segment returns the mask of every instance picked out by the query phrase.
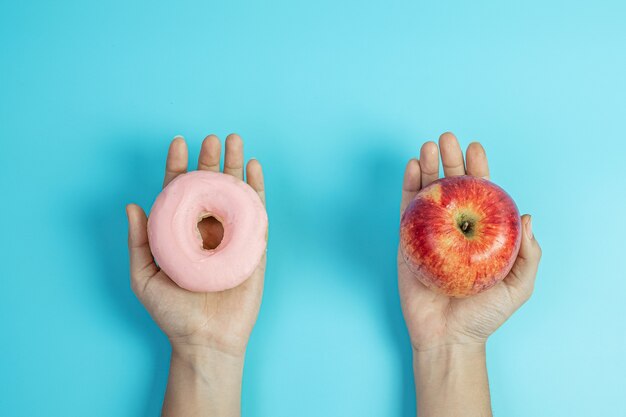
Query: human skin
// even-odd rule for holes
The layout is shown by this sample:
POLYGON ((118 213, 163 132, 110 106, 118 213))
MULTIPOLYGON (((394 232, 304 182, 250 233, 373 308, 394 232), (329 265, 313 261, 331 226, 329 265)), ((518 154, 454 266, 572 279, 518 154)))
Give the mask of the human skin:
MULTIPOLYGON (((170 341, 172 349, 169 374, 162 412, 162 416, 212 416, 229 417, 240 416, 242 374, 246 347, 258 314, 261 302, 266 261, 265 253, 256 269, 248 279, 238 286, 229 290, 211 293, 196 293, 179 288, 154 262, 147 236, 147 217, 142 208, 134 204, 127 204, 126 209, 129 225, 128 241, 130 262, 131 288, 170 341)), ((188 150, 183 137, 176 137, 170 144, 166 162, 166 169, 163 188, 178 175, 187 172, 188 150)), ((243 142, 238 135, 230 134, 225 141, 224 173, 244 180, 243 142)), ((220 172, 221 142, 215 135, 209 135, 203 141, 198 162, 198 169, 220 172)), ((247 183, 257 192, 261 200, 265 205, 265 195, 262 169, 258 160, 252 159, 245 165, 247 183)), ((215 247, 221 238, 221 229, 215 223, 201 224, 200 228, 205 242, 212 242, 215 247)))
MULTIPOLYGON (((406 265, 399 246, 398 251, 398 281, 402 310, 411 340, 418 413, 419 417, 440 417, 444 416, 483 417, 492 415, 486 364, 485 346, 488 337, 514 313, 531 296, 542 251, 532 232, 530 214, 521 215, 522 229, 522 239, 519 253, 509 274, 500 282, 488 290, 467 298, 451 298, 428 289, 413 274, 406 265)), ((465 160, 457 139, 452 133, 446 132, 439 137, 439 146, 434 142, 425 142, 421 148, 419 159, 410 159, 405 170, 400 210, 400 216, 418 191, 439 177, 439 153, 441 157, 445 176, 468 175, 489 178, 488 162, 484 149, 478 142, 471 143, 467 148, 465 160)))

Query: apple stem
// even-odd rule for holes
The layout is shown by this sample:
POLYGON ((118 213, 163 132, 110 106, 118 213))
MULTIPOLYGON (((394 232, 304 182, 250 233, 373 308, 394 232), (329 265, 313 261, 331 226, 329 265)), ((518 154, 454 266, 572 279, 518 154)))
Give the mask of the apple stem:
POLYGON ((469 226, 469 222, 468 221, 464 221, 461 226, 462 231, 464 231, 464 232, 468 230, 469 226))

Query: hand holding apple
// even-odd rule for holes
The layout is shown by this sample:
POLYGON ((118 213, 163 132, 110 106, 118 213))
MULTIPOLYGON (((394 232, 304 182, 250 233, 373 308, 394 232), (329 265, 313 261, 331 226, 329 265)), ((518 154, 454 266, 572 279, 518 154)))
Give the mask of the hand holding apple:
POLYGON ((489 176, 487 160, 484 150, 479 143, 471 143, 466 151, 466 163, 456 137, 450 133, 444 133, 439 141, 442 162, 446 179, 437 181, 439 168, 439 150, 435 142, 427 142, 422 146, 419 160, 413 159, 406 165, 401 206, 402 226, 398 257, 399 287, 403 311, 414 349, 423 350, 458 344, 481 343, 531 296, 542 249, 532 235, 529 215, 519 216, 514 202, 502 189, 487 181, 489 176), (415 239, 415 233, 429 233, 431 238, 415 239), (441 198, 448 199, 442 204, 441 198))

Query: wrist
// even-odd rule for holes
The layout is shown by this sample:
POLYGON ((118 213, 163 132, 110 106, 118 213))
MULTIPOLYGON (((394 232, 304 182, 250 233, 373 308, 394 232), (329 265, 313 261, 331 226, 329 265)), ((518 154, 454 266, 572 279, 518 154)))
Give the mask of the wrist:
POLYGON ((233 355, 200 345, 172 344, 172 350, 168 383, 163 409, 162 416, 203 415, 240 416, 240 401, 244 359, 242 355, 233 355))
POLYGON ((486 354, 485 343, 468 343, 466 344, 448 344, 421 350, 413 349, 413 363, 418 404, 418 415, 423 416, 452 415, 463 415, 490 416, 491 412, 486 363, 486 354))
POLYGON ((420 347, 412 346, 412 350, 414 359, 426 360, 440 362, 450 362, 462 358, 469 359, 467 358, 485 357, 486 353, 486 342, 480 342, 457 343, 450 343, 420 347))
POLYGON ((221 369, 225 370, 229 369, 235 371, 243 368, 245 356, 245 350, 234 352, 227 352, 204 345, 200 345, 181 343, 171 343, 172 351, 171 359, 184 362, 193 368, 198 370, 207 369, 221 369))
POLYGON ((196 357, 219 356, 243 359, 245 355, 248 341, 248 337, 236 337, 232 334, 217 337, 210 334, 194 334, 196 335, 183 337, 179 336, 168 336, 169 341, 173 351, 175 350, 183 354, 188 354, 196 357))
POLYGON ((244 361, 244 355, 234 355, 200 345, 189 345, 173 344, 172 348, 170 368, 176 368, 188 376, 184 377, 200 391, 205 390, 213 391, 218 390, 227 389, 234 392, 239 390, 242 382, 244 361))
POLYGON ((486 366, 486 345, 483 343, 470 343, 466 344, 447 344, 420 350, 413 349, 413 363, 415 372, 426 375, 430 378, 449 377, 456 373, 465 372, 469 369, 479 368, 486 366))

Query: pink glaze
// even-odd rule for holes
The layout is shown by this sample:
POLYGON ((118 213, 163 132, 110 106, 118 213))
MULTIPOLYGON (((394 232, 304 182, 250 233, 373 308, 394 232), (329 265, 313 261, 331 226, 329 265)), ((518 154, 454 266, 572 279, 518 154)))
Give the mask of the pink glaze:
POLYGON ((148 221, 148 235, 150 247, 158 265, 169 277, 181 287, 190 291, 203 292, 223 291, 239 285, 251 275, 259 263, 266 249, 266 235, 268 220, 265 209, 257 193, 246 183, 230 175, 208 171, 199 170, 180 175, 164 188, 154 202, 148 221), (202 238, 197 226, 198 222, 210 214, 222 223, 224 230, 223 241, 214 249, 208 250, 203 248, 202 238))

